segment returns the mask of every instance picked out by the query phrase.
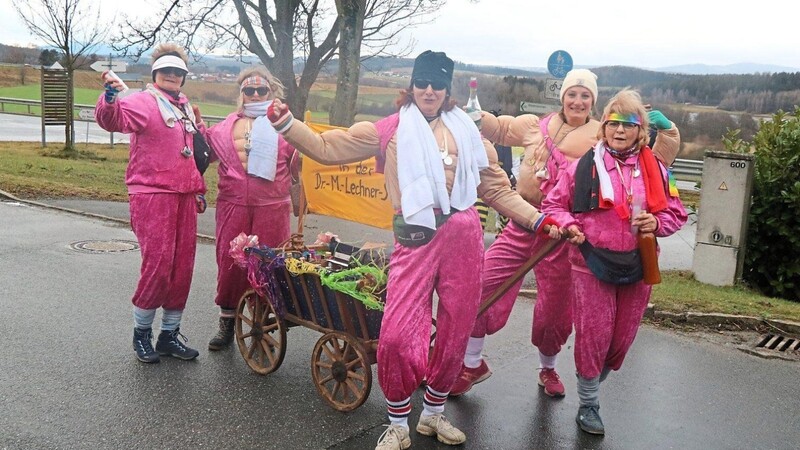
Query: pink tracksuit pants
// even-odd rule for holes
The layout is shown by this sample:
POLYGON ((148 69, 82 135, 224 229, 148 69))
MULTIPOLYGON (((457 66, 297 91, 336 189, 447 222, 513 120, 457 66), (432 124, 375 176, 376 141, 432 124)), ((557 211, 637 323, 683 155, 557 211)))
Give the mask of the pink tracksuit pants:
MULTIPOLYGON (((554 249, 534 267, 538 293, 533 316, 531 341, 544 355, 553 356, 558 354, 572 332, 570 265, 568 258, 568 245, 561 244, 554 249)), ((486 252, 484 259, 483 285, 481 302, 493 294, 496 289, 534 254, 547 240, 511 221, 497 239, 486 252)), ((479 338, 495 333, 504 327, 509 317, 524 279, 520 278, 509 290, 478 318, 470 336, 479 338)))
POLYGON ((132 229, 140 245, 142 258, 140 279, 132 300, 133 305, 142 309, 155 309, 160 307, 166 310, 184 310, 192 280, 196 249, 197 214, 195 198, 195 194, 156 193, 154 194, 129 194, 129 204, 132 229))
POLYGON ((388 401, 397 402, 408 399, 425 378, 432 389, 442 393, 449 392, 460 371, 470 331, 473 327, 481 292, 481 270, 484 245, 482 231, 475 207, 454 214, 438 230, 432 241, 424 246, 413 248, 395 244, 388 274, 386 305, 382 322, 377 355, 379 383, 388 401), (438 295, 436 322, 436 336, 432 354, 429 358, 434 289, 438 295))
POLYGON ((218 267, 216 304, 222 308, 235 309, 244 293, 251 287, 247 279, 247 270, 236 265, 230 255, 230 242, 242 232, 248 235, 257 235, 259 239, 259 244, 276 247, 290 237, 290 217, 291 205, 289 201, 263 206, 246 206, 234 204, 226 201, 218 201, 216 211, 216 258, 218 267))
POLYGON ((652 287, 641 282, 629 285, 614 285, 600 281, 593 274, 573 269, 572 276, 574 295, 574 317, 576 333, 575 344, 575 361, 578 374, 583 378, 589 379, 599 376, 605 366, 613 370, 619 370, 628 351, 634 340, 649 299, 652 287))

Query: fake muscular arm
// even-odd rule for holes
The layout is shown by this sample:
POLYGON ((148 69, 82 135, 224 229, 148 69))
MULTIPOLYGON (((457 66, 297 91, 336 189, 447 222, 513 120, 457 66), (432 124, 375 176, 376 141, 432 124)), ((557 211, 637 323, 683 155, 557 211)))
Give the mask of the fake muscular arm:
POLYGON ((653 153, 667 166, 671 166, 676 158, 677 155, 680 148, 680 134, 678 129, 673 123, 671 128, 658 130, 656 140, 653 146, 653 153))
POLYGON ((480 172, 481 182, 478 187, 478 196, 501 214, 509 218, 518 224, 532 230, 542 215, 539 211, 519 195, 516 191, 512 190, 508 177, 498 163, 497 154, 492 144, 487 140, 483 140, 490 166, 480 172))
POLYGON ((346 130, 338 129, 330 130, 317 134, 301 121, 289 117, 290 125, 281 127, 275 125, 278 121, 270 117, 271 122, 281 133, 286 141, 299 151, 319 163, 329 165, 352 163, 364 160, 376 155, 380 150, 380 141, 377 130, 372 122, 358 122, 346 130))

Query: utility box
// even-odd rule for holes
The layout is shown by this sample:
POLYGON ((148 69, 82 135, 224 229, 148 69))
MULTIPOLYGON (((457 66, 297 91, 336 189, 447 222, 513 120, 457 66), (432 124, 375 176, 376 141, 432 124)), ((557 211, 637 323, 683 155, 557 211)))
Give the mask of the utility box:
POLYGON ((704 160, 696 239, 693 261, 693 270, 696 279, 703 283, 720 286, 731 286, 741 279, 754 172, 754 163, 755 159, 753 155, 726 152, 706 151, 704 160))

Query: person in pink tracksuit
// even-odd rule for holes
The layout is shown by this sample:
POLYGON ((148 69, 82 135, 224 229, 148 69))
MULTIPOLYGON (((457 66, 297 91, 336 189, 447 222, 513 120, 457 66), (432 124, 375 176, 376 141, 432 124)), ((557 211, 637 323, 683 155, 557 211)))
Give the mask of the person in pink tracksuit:
POLYGON ((239 91, 238 110, 208 130, 207 136, 215 159, 219 160, 218 172, 219 180, 216 213, 216 255, 218 268, 216 302, 220 309, 219 329, 208 345, 209 350, 220 350, 228 346, 233 340, 235 310, 242 295, 250 288, 246 270, 235 264, 230 254, 230 242, 241 233, 258 236, 260 244, 276 247, 290 237, 290 185, 299 165, 296 150, 273 129, 266 117, 266 110, 272 99, 283 95, 283 86, 268 70, 258 67, 245 69, 238 77, 239 91))
POLYGON ((637 233, 653 233, 658 237, 666 237, 676 232, 687 221, 687 214, 677 195, 677 189, 670 185, 667 170, 647 146, 649 118, 638 93, 625 89, 612 98, 604 110, 602 124, 598 132, 599 141, 590 152, 569 167, 542 203, 542 209, 575 235, 569 241, 580 246, 570 246, 568 256, 571 267, 574 324, 576 332, 574 353, 578 380, 579 411, 576 420, 583 431, 594 434, 604 434, 605 430, 599 414, 599 386, 611 370, 619 370, 636 334, 650 297, 652 287, 641 280, 641 263, 633 253, 637 248, 637 233))
MULTIPOLYGON (((515 117, 483 114, 481 133, 491 141, 504 145, 523 146, 525 151, 521 166, 517 190, 536 207, 540 207, 542 199, 551 191, 569 164, 584 155, 597 141, 597 132, 601 123, 590 117, 597 100, 596 75, 587 69, 574 69, 566 75, 561 88, 562 111, 541 118, 528 114, 515 117)), ((547 396, 560 397, 565 393, 564 386, 555 368, 557 356, 572 331, 570 266, 567 256, 569 246, 562 245, 557 247, 534 267, 537 290, 532 326, 531 341, 539 350, 539 369, 538 382, 547 396)), ((473 385, 488 379, 491 372, 481 353, 483 349, 486 335, 494 334, 505 326, 523 281, 521 277, 510 289, 478 318, 468 343, 461 374, 451 392, 451 396, 462 395, 471 389, 473 385)), ((482 300, 489 298, 509 276, 514 273, 546 242, 512 221, 505 231, 492 244, 485 254, 484 265, 482 300)), ((666 125, 658 132, 654 153, 668 165, 672 163, 680 145, 678 129, 667 120, 666 125)))
POLYGON ((199 353, 181 343, 180 324, 192 281, 196 244, 197 214, 205 208, 204 199, 205 185, 193 159, 193 134, 206 131, 198 111, 180 91, 188 71, 186 64, 188 59, 182 48, 173 44, 160 44, 153 52, 152 78, 154 82, 143 91, 117 99, 118 94, 123 88, 123 83, 106 72, 101 76, 107 91, 98 98, 95 115, 97 123, 106 131, 130 133, 130 159, 125 178, 129 196, 131 226, 140 244, 142 257, 141 274, 132 302, 134 306, 134 329, 133 346, 138 360, 147 363, 159 362, 159 356, 169 355, 184 360, 195 359, 199 353), (152 344, 152 325, 158 307, 163 309, 161 329, 155 348, 152 344))
MULTIPOLYGON (((317 135, 301 122, 294 120, 285 105, 275 100, 267 115, 278 131, 300 151, 314 160, 327 164, 351 163, 377 155, 379 171, 384 172, 388 194, 395 212, 395 245, 389 265, 386 302, 377 351, 378 379, 386 399, 390 424, 379 440, 376 450, 407 449, 411 444, 408 422, 412 393, 426 380, 423 408, 416 431, 450 445, 459 445, 467 437, 444 417, 443 412, 448 394, 459 372, 469 333, 474 323, 480 296, 483 247, 483 235, 474 205, 478 195, 488 204, 528 229, 545 231, 552 222, 511 189, 508 178, 498 164, 496 151, 491 143, 481 137, 473 121, 449 99, 454 63, 444 53, 425 51, 416 58, 409 87, 398 99, 399 112, 377 122, 359 122, 345 130, 333 130, 317 135), (434 290, 438 295, 435 345, 429 359, 434 290)), ((549 226, 550 236, 559 237, 558 226, 549 226)))

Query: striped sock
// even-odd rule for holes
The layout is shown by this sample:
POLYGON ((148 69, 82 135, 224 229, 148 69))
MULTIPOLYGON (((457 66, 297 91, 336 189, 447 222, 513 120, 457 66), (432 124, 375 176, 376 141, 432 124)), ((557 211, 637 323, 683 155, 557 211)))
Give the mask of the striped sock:
POLYGON ((444 413, 444 406, 448 396, 449 392, 443 393, 434 390, 428 385, 424 396, 423 405, 423 409, 422 416, 429 416, 444 413))
POLYGON ((220 317, 227 318, 235 318, 236 316, 236 310, 234 309, 220 308, 220 317))
POLYGON ((408 417, 411 411, 410 397, 409 397, 399 402, 392 402, 387 399, 387 411, 388 417, 392 425, 399 425, 408 429, 408 417))

